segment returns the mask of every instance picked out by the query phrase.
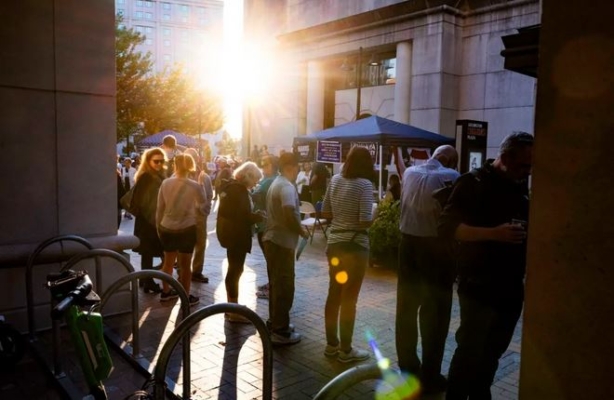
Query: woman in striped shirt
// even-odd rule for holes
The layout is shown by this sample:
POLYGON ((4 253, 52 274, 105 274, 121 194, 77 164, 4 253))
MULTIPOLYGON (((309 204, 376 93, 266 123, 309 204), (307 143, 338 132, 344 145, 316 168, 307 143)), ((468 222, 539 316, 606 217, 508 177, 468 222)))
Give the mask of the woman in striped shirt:
POLYGON ((354 147, 349 153, 341 173, 333 177, 324 197, 322 212, 324 217, 333 217, 328 238, 327 256, 329 261, 329 275, 330 279, 328 295, 325 308, 325 323, 327 343, 325 355, 329 357, 337 357, 338 361, 346 363, 369 359, 369 352, 351 347, 355 320, 357 300, 368 264, 369 254, 369 238, 367 229, 372 225, 373 187, 370 179, 374 176, 372 159, 368 149, 361 147, 354 147))

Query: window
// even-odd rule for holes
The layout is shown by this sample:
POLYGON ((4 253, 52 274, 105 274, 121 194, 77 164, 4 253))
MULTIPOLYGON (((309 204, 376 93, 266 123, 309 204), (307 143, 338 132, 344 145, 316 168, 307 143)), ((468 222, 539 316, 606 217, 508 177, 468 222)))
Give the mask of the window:
POLYGON ((163 35, 166 36, 171 36, 171 28, 163 28, 163 35))
POLYGON ((135 25, 134 30, 137 32, 141 34, 145 34, 145 27, 143 26, 136 26, 135 25))
POLYGON ((170 15, 168 14, 164 14, 163 16, 163 20, 170 20, 170 15))
POLYGON ((167 39, 168 40, 164 40, 164 46, 166 47, 170 47, 171 45, 171 41, 167 39))
POLYGON ((154 30, 153 28, 148 26, 149 27, 145 27, 145 33, 149 35, 153 35, 154 30))
POLYGON ((117 4, 120 5, 121 5, 125 4, 125 0, 117 0, 117 4))
POLYGON ((152 45, 153 43, 153 39, 149 38, 146 38, 145 43, 147 45, 152 45))
POLYGON ((189 14, 189 6, 187 5, 181 5, 180 8, 181 12, 184 13, 189 14))
POLYGON ((140 19, 144 18, 143 17, 143 12, 139 11, 138 10, 135 14, 135 18, 140 19))
POLYGON ((136 6, 139 7, 143 7, 143 3, 145 3, 141 0, 137 0, 136 2, 136 6))
POLYGON ((143 15, 145 15, 145 19, 152 19, 153 16, 151 12, 147 12, 143 15))
POLYGON ((163 5, 162 6, 163 10, 170 10, 171 8, 171 4, 166 2, 161 4, 163 5))
POLYGON ((152 8, 153 6, 153 2, 148 0, 145 0, 144 3, 145 7, 148 8, 152 8))

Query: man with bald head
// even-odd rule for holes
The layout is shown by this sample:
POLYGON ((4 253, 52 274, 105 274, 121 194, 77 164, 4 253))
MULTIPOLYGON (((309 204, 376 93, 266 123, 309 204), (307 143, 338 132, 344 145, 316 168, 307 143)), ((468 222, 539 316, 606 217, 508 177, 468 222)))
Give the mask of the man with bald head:
POLYGON ((430 159, 425 164, 410 167, 404 171, 402 180, 400 229, 402 234, 402 243, 400 244, 396 320, 396 344, 399 366, 403 371, 419 377, 425 393, 441 392, 445 390, 446 380, 441 374, 441 367, 450 319, 455 271, 454 261, 448 243, 437 236, 437 225, 442 206, 433 197, 434 191, 454 182, 460 175, 455 169, 458 159, 457 151, 452 146, 446 145, 437 148, 430 159), (420 321, 420 334, 422 342, 422 362, 417 356, 418 329, 418 317, 420 321))

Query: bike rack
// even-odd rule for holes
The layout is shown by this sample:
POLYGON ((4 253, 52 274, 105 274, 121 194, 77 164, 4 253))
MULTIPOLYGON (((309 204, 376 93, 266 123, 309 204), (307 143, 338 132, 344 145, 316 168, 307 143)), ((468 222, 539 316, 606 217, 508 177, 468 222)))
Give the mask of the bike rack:
MULTIPOLYGON (((93 245, 87 240, 79 236, 73 235, 63 235, 48 239, 38 245, 29 257, 26 266, 26 291, 27 313, 29 340, 32 342, 36 340, 36 332, 34 313, 33 284, 33 273, 32 271, 37 257, 41 254, 44 249, 57 242, 70 241, 80 243, 89 250, 93 250, 93 245)), ((98 275, 99 265, 97 261, 96 268, 96 273, 97 285, 98 283, 98 275)), ((61 257, 60 262, 64 261, 61 257)))
MULTIPOLYGON (((227 312, 239 314, 249 319, 256 328, 261 338, 263 346, 264 357, 263 364, 263 400, 272 400, 272 378, 273 356, 272 345, 269 332, 265 324, 259 316, 252 310, 244 306, 233 303, 218 303, 203 308, 193 313, 183 320, 173 331, 165 343, 160 353, 154 372, 154 399, 159 400, 164 400, 166 389, 165 377, 170 357, 179 340, 186 337, 192 327, 204 319, 214 315, 227 312)), ((188 394, 189 390, 190 381, 188 382, 188 394)), ((184 393, 187 388, 184 384, 184 393)), ((183 397, 186 399, 190 397, 183 397)))
POLYGON ((367 364, 353 367, 345 371, 334 378, 319 391, 312 400, 326 400, 335 399, 344 393, 344 391, 360 382, 369 380, 380 379, 382 378, 382 374, 381 370, 377 364, 367 364))
MULTIPOLYGON (((123 340, 113 333, 109 331, 105 331, 105 335, 110 341, 129 362, 147 376, 151 377, 150 364, 147 360, 140 356, 140 331, 138 326, 139 320, 138 300, 139 292, 133 285, 132 296, 132 333, 133 337, 132 346, 123 342, 123 340), (127 354, 129 350, 131 354, 127 354)), ((152 270, 144 270, 134 272, 122 277, 109 286, 105 292, 101 297, 101 301, 99 306, 101 313, 103 307, 114 293, 122 287, 127 284, 143 278, 153 278, 162 280, 169 284, 172 288, 176 290, 181 301, 181 315, 182 321, 186 319, 190 313, 190 307, 188 295, 183 287, 175 278, 168 274, 160 271, 152 270)), ((182 354, 183 358, 183 399, 190 399, 191 363, 189 336, 185 335, 182 340, 183 350, 182 354)), ((174 384, 169 378, 168 386, 174 384)), ((171 390, 169 394, 174 394, 171 390)))

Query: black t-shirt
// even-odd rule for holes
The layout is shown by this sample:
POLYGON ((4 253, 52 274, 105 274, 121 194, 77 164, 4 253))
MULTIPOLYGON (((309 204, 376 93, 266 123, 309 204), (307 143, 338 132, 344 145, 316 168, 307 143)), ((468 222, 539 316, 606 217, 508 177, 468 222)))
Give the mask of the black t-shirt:
POLYGON ((312 172, 312 180, 309 186, 311 190, 317 189, 321 189, 325 190, 327 185, 327 181, 330 177, 330 173, 324 164, 317 163, 312 172))
MULTIPOLYGON (((456 230, 460 223, 478 227, 493 227, 510 222, 514 219, 528 221, 529 201, 527 184, 513 182, 496 171, 490 162, 479 169, 477 174, 467 173, 459 178, 440 217, 438 230, 441 237, 453 238, 456 230)), ((480 282, 496 282, 503 285, 516 283, 524 278, 526 263, 526 242, 522 244, 514 244, 492 241, 478 241, 474 242, 461 242, 459 248, 459 275, 463 278, 470 278, 480 282)))

